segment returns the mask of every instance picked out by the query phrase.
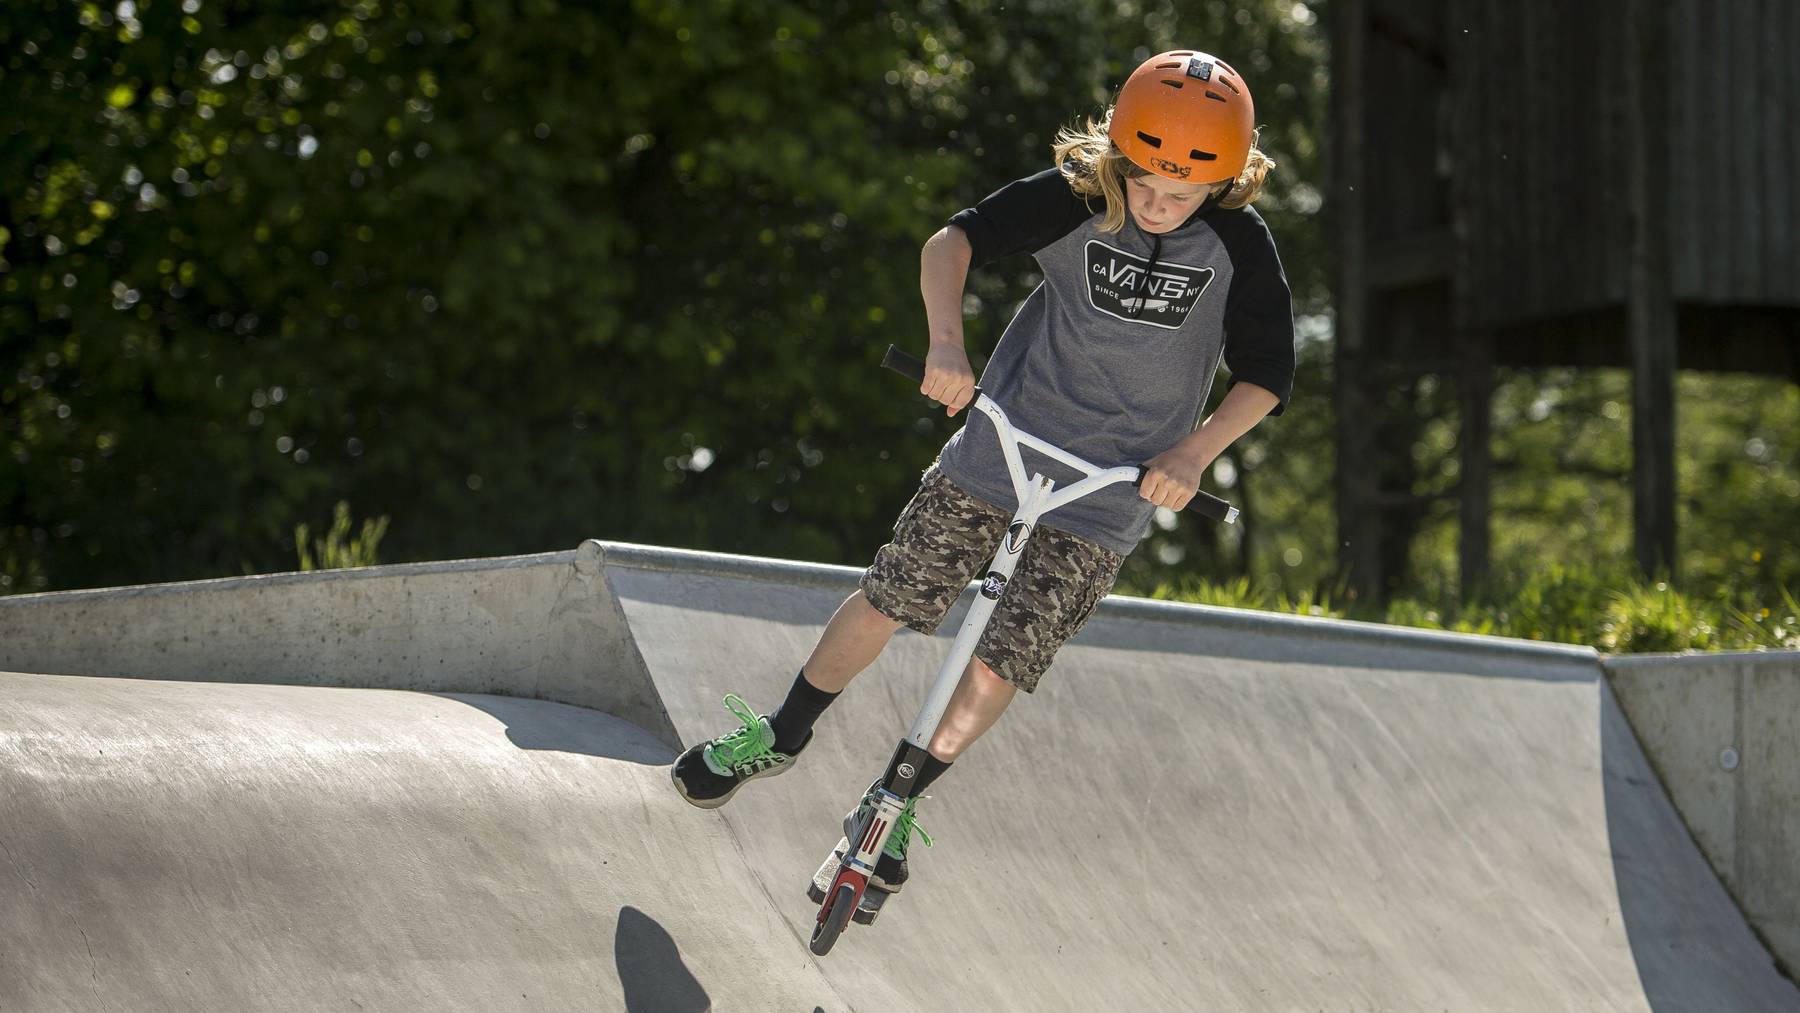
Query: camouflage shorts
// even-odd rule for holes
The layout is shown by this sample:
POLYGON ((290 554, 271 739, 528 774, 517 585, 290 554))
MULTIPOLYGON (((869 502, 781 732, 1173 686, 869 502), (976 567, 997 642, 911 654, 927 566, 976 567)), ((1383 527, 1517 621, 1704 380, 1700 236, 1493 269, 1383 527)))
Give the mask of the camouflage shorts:
MULTIPOLYGON (((998 551, 1012 514, 965 493, 933 466, 895 524, 893 541, 881 548, 860 582, 865 597, 877 611, 921 633, 932 634, 972 578, 986 570, 998 551)), ((1124 557, 1087 539, 1038 524, 976 647, 975 655, 1003 679, 1031 693, 1061 645, 1078 632, 1115 582, 1124 557)))

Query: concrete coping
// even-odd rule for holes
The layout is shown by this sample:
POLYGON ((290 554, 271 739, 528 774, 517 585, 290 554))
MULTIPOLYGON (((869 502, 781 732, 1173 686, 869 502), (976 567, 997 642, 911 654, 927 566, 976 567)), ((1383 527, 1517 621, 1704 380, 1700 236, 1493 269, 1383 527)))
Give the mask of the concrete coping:
MULTIPOLYGON (((251 575, 157 584, 0 596, 0 608, 25 607, 50 595, 70 602, 88 599, 213 592, 324 582, 348 582, 445 573, 474 573, 551 565, 572 565, 587 574, 609 565, 643 570, 715 576, 846 590, 854 588, 862 572, 861 568, 589 539, 575 549, 524 555, 380 565, 372 567, 251 575)), ((1100 608, 1114 617, 1187 625, 1200 623, 1216 629, 1291 638, 1344 640, 1368 646, 1474 652, 1485 656, 1563 662, 1604 662, 1609 668, 1667 664, 1689 658, 1714 662, 1737 658, 1754 665, 1800 665, 1800 652, 1766 651, 1607 656, 1588 646, 1523 640, 1497 636, 1412 628, 1325 617, 1294 615, 1113 595, 1100 608)))
POLYGON ((1744 666, 1755 669, 1767 668, 1785 671, 1800 671, 1800 651, 1772 649, 1745 651, 1653 653, 1604 656, 1604 663, 1608 669, 1623 670, 1643 668, 1661 670, 1689 668, 1715 668, 1723 664, 1744 666))
POLYGON ((53 596, 61 600, 75 600, 222 591, 311 583, 348 582, 419 575, 507 570, 578 562, 579 549, 535 554, 422 562, 308 571, 295 571, 159 583, 32 593, 0 596, 0 609, 9 605, 22 606, 53 596))
MULTIPOLYGON (((1100 608, 1116 617, 1188 625, 1200 620, 1213 628, 1292 638, 1348 640, 1373 646, 1476 652, 1491 656, 1596 663, 1602 656, 1591 647, 1447 631, 1427 630, 1324 617, 1292 615, 1114 595, 1107 598, 1100 608)), ((825 587, 853 588, 863 571, 853 567, 775 560, 721 553, 674 549, 605 541, 589 541, 603 554, 607 564, 645 570, 709 575, 825 587)))

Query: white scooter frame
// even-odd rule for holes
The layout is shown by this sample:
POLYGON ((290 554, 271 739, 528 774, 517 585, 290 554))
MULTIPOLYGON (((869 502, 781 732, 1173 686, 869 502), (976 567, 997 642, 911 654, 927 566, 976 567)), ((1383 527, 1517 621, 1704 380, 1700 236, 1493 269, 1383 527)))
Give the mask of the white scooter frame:
MULTIPOLYGON (((873 808, 846 838, 849 843, 837 874, 822 901, 810 944, 813 952, 825 956, 860 903, 876 864, 928 753, 928 746, 981 636, 1041 516, 1106 487, 1123 482, 1140 483, 1145 470, 1138 466, 1102 468, 1012 426, 1005 412, 977 387, 970 408, 984 413, 994 422, 1019 505, 997 554, 907 737, 900 743, 875 793, 873 808), (1056 489, 1054 481, 1036 472, 1027 479, 1019 450, 1022 444, 1087 476, 1064 489, 1056 489)), ((1186 508, 1224 523, 1234 523, 1239 512, 1229 502, 1199 491, 1186 508)), ((881 365, 923 383, 925 363, 890 346, 881 365)))

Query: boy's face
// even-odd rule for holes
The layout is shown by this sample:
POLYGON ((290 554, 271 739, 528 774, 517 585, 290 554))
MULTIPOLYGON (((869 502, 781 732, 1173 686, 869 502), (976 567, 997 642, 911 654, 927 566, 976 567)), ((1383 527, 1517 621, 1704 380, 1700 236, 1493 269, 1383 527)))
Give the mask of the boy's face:
POLYGON ((1209 184, 1181 183, 1152 173, 1126 180, 1126 189, 1129 208, 1138 225, 1146 232, 1154 234, 1166 233, 1180 227, 1208 197, 1225 186, 1225 182, 1209 184))

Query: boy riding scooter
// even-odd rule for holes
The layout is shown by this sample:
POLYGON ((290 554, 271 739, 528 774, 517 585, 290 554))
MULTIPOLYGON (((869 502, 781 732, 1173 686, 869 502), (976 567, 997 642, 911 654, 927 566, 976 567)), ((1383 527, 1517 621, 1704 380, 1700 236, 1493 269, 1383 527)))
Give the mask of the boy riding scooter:
POLYGON ((1101 119, 1058 134, 1052 168, 1009 184, 956 216, 924 245, 920 278, 931 335, 919 389, 954 415, 975 400, 977 389, 963 348, 961 306, 967 271, 1015 253, 1032 253, 1045 276, 999 339, 979 388, 1006 413, 977 411, 947 443, 854 593, 839 607, 779 708, 763 718, 733 695, 726 698, 742 727, 688 749, 671 769, 676 788, 690 803, 710 809, 725 804, 746 781, 785 772, 809 744, 815 722, 901 625, 932 633, 969 581, 1017 541, 1016 570, 985 586, 992 609, 957 680, 932 716, 932 701, 885 777, 846 821, 858 846, 883 818, 881 856, 867 876, 870 889, 892 893, 905 882, 917 799, 1003 712, 1020 688, 1032 692, 1061 644, 1078 631, 1113 584, 1124 559, 1147 532, 1154 510, 1187 508, 1212 460, 1268 414, 1282 411, 1295 370, 1289 291, 1269 231, 1251 207, 1272 164, 1254 145, 1254 113, 1248 86, 1230 65, 1205 53, 1178 49, 1140 64, 1101 119), (1215 412, 1195 428, 1221 360, 1233 382, 1215 412), (1016 530, 1039 486, 1024 476, 1039 474, 1054 484, 1036 509, 1045 519, 1016 530), (1089 462, 1143 466, 1142 482, 1129 484, 1137 468, 1102 472, 1089 462), (1006 439, 1002 417, 1032 438, 1006 439))

